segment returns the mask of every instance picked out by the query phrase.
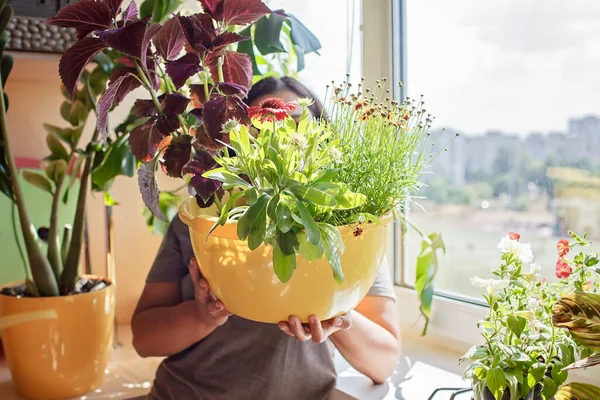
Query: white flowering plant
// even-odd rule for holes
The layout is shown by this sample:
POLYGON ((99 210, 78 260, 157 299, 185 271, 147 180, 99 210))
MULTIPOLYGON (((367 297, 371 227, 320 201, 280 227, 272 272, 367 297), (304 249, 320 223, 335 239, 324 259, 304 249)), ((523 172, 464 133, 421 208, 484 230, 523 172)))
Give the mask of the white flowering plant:
POLYGON ((567 378, 568 372, 566 368, 580 358, 589 356, 590 351, 576 342, 568 332, 553 325, 552 315, 554 305, 563 295, 573 292, 598 292, 597 269, 598 255, 594 253, 576 255, 572 261, 567 261, 566 256, 572 248, 590 245, 586 239, 571 232, 572 242, 561 240, 557 243, 558 261, 555 268, 558 281, 550 283, 539 275, 541 267, 533 262, 533 255, 530 244, 522 243, 518 233, 511 232, 502 238, 498 245, 502 262, 499 268, 490 271, 494 278, 486 279, 472 277, 471 284, 487 289, 483 296, 489 308, 489 315, 477 325, 484 340, 482 345, 473 346, 459 361, 471 361, 464 374, 465 379, 471 379, 476 399, 541 399, 550 400, 567 378))

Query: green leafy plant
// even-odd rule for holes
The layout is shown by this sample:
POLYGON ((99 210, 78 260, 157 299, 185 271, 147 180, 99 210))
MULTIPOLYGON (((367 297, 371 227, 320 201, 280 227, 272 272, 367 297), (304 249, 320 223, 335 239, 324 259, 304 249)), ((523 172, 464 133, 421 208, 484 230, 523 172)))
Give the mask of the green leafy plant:
POLYGON ((423 173, 440 153, 430 153, 429 148, 434 144, 429 132, 433 118, 425 109, 423 100, 407 99, 401 101, 394 99, 390 90, 386 89, 387 79, 379 80, 374 91, 362 87, 362 82, 354 89, 349 81, 333 87, 328 107, 331 129, 339 141, 342 157, 339 178, 349 189, 366 195, 367 201, 356 210, 337 210, 334 217, 342 223, 352 220, 355 212, 379 216, 392 212, 405 226, 410 225, 422 238, 421 251, 417 258, 415 291, 420 302, 419 310, 426 321, 421 335, 427 334, 434 292, 434 280, 439 267, 438 252, 445 252, 445 247, 441 234, 436 232, 425 235, 406 218, 406 212, 414 201, 414 196, 422 186, 421 179, 423 173))
POLYGON ((312 120, 305 106, 298 124, 285 112, 294 109, 296 104, 284 104, 280 99, 265 100, 257 113, 258 118, 253 118, 253 129, 232 121, 232 128, 229 132, 230 142, 229 148, 236 154, 219 156, 215 160, 221 167, 205 172, 204 177, 222 182, 224 190, 237 190, 220 209, 220 217, 214 227, 225 224, 229 220, 237 220, 238 236, 240 240, 247 240, 249 248, 253 250, 264 243, 273 246, 273 260, 275 273, 283 283, 291 278, 296 265, 296 252, 309 260, 319 259, 325 254, 331 265, 336 281, 341 282, 344 278, 340 262, 340 254, 344 249, 339 231, 331 224, 334 210, 357 208, 366 201, 366 196, 351 191, 342 183, 337 180, 339 161, 337 157, 337 140, 333 139, 324 124, 312 120), (244 205, 235 205, 241 199, 246 200, 244 205), (277 116, 269 114, 280 112, 277 116))
MULTIPOLYGON (((46 142, 50 153, 44 160, 45 175, 23 170, 23 177, 27 182, 52 195, 51 212, 48 228, 42 227, 41 231, 48 233, 39 238, 37 229, 32 225, 25 206, 7 130, 5 107, 1 107, 0 119, 2 131, 0 180, 4 192, 17 205, 20 226, 26 248, 27 262, 32 279, 26 279, 29 295, 50 296, 65 295, 73 292, 78 275, 82 246, 87 194, 90 181, 95 190, 108 193, 116 175, 133 175, 133 159, 128 147, 122 144, 127 142, 127 136, 112 136, 102 143, 98 143, 98 130, 94 132, 89 143, 81 144, 81 137, 90 115, 96 111, 97 100, 104 92, 105 86, 115 63, 107 56, 96 58, 94 67, 82 74, 72 97, 64 92, 67 98, 60 107, 60 114, 67 123, 68 127, 60 127, 48 124, 44 125, 47 132, 46 142), (78 190, 76 210, 72 225, 60 226, 58 220, 61 203, 66 203, 74 182, 78 177, 81 183, 78 190), (47 242, 47 253, 43 253, 42 241, 47 242)), ((3 32, 12 14, 11 7, 1 2, 0 19, 3 23, 0 27, 3 32)), ((12 63, 9 55, 2 55, 2 82, 6 82, 12 63)), ((2 99, 6 97, 2 89, 2 99)), ((5 35, 2 43, 6 43, 5 35)))
POLYGON ((577 288, 593 291, 598 291, 598 281, 591 278, 595 272, 589 267, 598 261, 597 255, 577 255, 572 263, 566 261, 565 256, 573 246, 584 245, 583 240, 570 245, 565 239, 558 242, 559 261, 556 266, 556 274, 560 281, 552 283, 538 279, 539 266, 532 264, 533 256, 530 245, 520 242, 520 234, 510 233, 501 239, 498 246, 502 253, 500 267, 491 272, 497 278, 489 279, 472 278, 472 284, 486 288, 487 293, 483 296, 489 307, 489 314, 478 326, 485 343, 471 348, 459 361, 472 360, 465 372, 465 378, 472 380, 476 399, 483 399, 486 392, 498 400, 508 392, 511 399, 524 399, 532 392, 535 397, 551 400, 569 374, 565 368, 577 359, 588 355, 589 350, 579 344, 564 330, 556 329, 553 323, 553 309, 557 300, 563 295, 577 288))

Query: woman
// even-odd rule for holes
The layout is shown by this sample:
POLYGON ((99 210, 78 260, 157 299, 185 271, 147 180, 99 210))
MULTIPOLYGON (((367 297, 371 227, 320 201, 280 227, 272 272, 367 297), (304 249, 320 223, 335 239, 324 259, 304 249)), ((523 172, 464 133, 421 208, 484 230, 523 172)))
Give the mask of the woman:
MULTIPOLYGON (((167 356, 158 369, 150 398, 164 400, 170 399, 247 400, 316 400, 326 398, 335 385, 336 374, 333 361, 333 344, 352 366, 369 377, 376 383, 382 383, 391 375, 399 353, 399 337, 398 316, 393 289, 387 269, 383 266, 365 299, 353 310, 344 315, 322 322, 311 316, 309 324, 303 325, 294 315, 276 325, 253 322, 230 314, 221 302, 212 295, 207 281, 201 278, 193 253, 187 228, 177 216, 170 226, 148 276, 147 281, 132 320, 133 345, 142 357, 167 356)), ((322 106, 309 91, 295 79, 288 77, 279 79, 270 77, 259 81, 250 91, 247 100, 248 105, 253 106, 270 97, 277 97, 287 102, 303 97, 315 98, 310 110, 312 116, 318 118, 323 115, 322 106)))

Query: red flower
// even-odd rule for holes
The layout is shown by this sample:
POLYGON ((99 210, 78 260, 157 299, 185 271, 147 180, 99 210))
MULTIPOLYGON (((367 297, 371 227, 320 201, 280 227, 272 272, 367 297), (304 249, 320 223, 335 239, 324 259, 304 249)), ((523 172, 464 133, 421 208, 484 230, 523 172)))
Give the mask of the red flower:
POLYGON ((277 120, 275 121, 281 121, 288 117, 288 113, 295 110, 298 106, 298 102, 290 102, 286 103, 282 100, 277 98, 270 98, 263 101, 258 106, 248 107, 248 116, 251 118, 259 118, 261 122, 277 120))
POLYGON ((572 272, 572 268, 571 267, 563 258, 559 258, 556 264, 556 267, 555 272, 557 277, 562 279, 565 278, 569 277, 572 272))
POLYGON ((353 232, 354 236, 356 237, 360 236, 363 232, 363 229, 360 227, 356 227, 356 228, 353 232))
POLYGON ((509 232, 508 235, 511 240, 519 241, 520 239, 520 234, 515 232, 509 232))
POLYGON ((557 248, 559 257, 564 257, 569 251, 570 250, 568 241, 564 239, 560 240, 559 240, 557 244, 557 248))

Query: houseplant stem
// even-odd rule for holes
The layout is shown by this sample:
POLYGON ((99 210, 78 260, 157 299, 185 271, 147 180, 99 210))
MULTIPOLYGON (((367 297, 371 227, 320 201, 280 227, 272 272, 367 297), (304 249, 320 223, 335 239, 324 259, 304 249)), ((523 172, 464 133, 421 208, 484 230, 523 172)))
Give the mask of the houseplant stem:
POLYGON ((58 225, 58 213, 60 201, 60 197, 62 186, 62 181, 58 181, 53 195, 51 210, 50 222, 47 257, 50 263, 54 273, 57 283, 62 272, 63 267, 61 251, 60 231, 58 225))
POLYGON ((4 89, 0 84, 0 128, 2 135, 8 168, 18 210, 20 223, 26 248, 31 272, 39 293, 43 296, 59 296, 59 291, 57 282, 49 262, 42 252, 37 243, 36 232, 31 222, 25 206, 23 193, 18 178, 17 171, 10 141, 8 135, 8 127, 5 108, 4 95, 4 89))
MULTIPOLYGON (((60 278, 60 284, 62 292, 66 294, 73 291, 78 273, 79 266, 82 247, 84 222, 86 206, 87 192, 93 159, 92 155, 88 155, 85 161, 84 167, 81 178, 81 182, 79 190, 75 217, 73 226, 71 242, 69 248, 65 262, 63 272, 60 278)), ((96 127, 90 143, 93 143, 98 139, 99 131, 96 127)))

